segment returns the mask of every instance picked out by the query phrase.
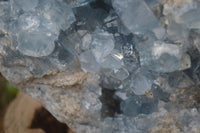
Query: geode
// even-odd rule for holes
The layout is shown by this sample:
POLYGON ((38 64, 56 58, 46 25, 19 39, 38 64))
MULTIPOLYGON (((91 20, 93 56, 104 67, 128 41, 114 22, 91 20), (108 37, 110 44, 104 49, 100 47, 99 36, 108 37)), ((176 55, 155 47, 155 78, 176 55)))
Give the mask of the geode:
POLYGON ((192 132, 197 133, 200 131, 200 96, 200 17, 198 16, 200 12, 200 1, 196 0, 11 0, 9 1, 0 1, 0 71, 7 80, 20 90, 35 99, 40 103, 53 115, 61 122, 65 123, 77 133, 159 133, 163 132, 188 133, 192 132))

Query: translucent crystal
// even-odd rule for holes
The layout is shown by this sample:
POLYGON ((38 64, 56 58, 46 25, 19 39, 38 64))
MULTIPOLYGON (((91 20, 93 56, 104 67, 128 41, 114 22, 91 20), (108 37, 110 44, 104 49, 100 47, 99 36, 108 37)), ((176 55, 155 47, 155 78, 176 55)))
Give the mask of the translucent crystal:
MULTIPOLYGON (((138 48, 140 55, 140 61, 141 65, 146 67, 151 70, 159 72, 172 72, 180 69, 181 66, 183 62, 182 61, 183 52, 181 47, 177 45, 172 44, 168 44, 163 42, 155 41, 157 42, 153 42, 153 45, 151 44, 140 45, 139 50, 138 48), (149 48, 150 46, 150 50, 149 48)), ((189 61, 190 63, 190 60, 189 61)))
POLYGON ((119 69, 115 69, 112 74, 113 74, 113 76, 121 80, 122 80, 126 79, 129 75, 129 73, 125 68, 121 68, 119 69))
POLYGON ((198 9, 193 9, 186 13, 180 16, 180 21, 185 23, 186 24, 188 28, 193 29, 200 29, 200 17, 198 17, 198 16, 200 12, 200 8, 199 10, 200 5, 196 8, 198 9))
POLYGON ((91 51, 87 51, 82 53, 81 53, 79 57, 80 65, 81 63, 81 68, 86 72, 98 72, 100 68, 99 64, 96 62, 96 60, 91 51))
POLYGON ((123 100, 126 100, 128 97, 126 93, 124 92, 123 92, 118 91, 114 94, 123 100))
POLYGON ((172 21, 172 22, 169 23, 167 31, 168 38, 173 41, 177 41, 186 40, 188 36, 188 30, 185 25, 181 24, 177 24, 177 23, 172 21))
POLYGON ((12 4, 11 10, 12 10, 14 14, 20 14, 20 12, 34 11, 38 4, 39 0, 10 0, 11 6, 12 4))
POLYGON ((99 30, 97 30, 92 36, 92 42, 90 48, 92 51, 92 52, 94 55, 97 61, 97 62, 101 62, 102 59, 110 54, 114 47, 114 39, 112 35, 113 34, 110 34, 106 32, 99 30))
POLYGON ((18 50, 22 53, 26 55, 37 57, 44 56, 48 55, 53 52, 55 46, 54 44, 54 40, 55 38, 50 37, 52 36, 45 35, 45 33, 39 32, 32 32, 27 34, 26 32, 22 31, 18 33, 18 38, 17 40, 19 43, 17 47, 18 50))
POLYGON ((87 87, 87 91, 83 93, 82 98, 82 107, 83 105, 86 110, 87 111, 88 111, 93 114, 100 115, 100 111, 101 111, 102 104, 98 98, 99 96, 100 98, 101 92, 101 88, 95 84, 89 84, 85 87, 87 87))
POLYGON ((75 18, 71 9, 68 5, 60 1, 50 0, 40 1, 29 1, 31 0, 26 1, 22 0, 18 1, 15 0, 11 1, 11 7, 13 7, 12 11, 16 18, 17 18, 15 23, 13 23, 11 27, 13 31, 16 35, 18 42, 18 50, 22 53, 29 56, 39 57, 48 55, 53 51, 54 47, 54 42, 58 37, 58 36, 60 29, 64 30, 68 28, 75 19, 75 18))
POLYGON ((153 58, 158 59, 162 54, 167 53, 167 54, 175 56, 175 57, 179 57, 181 53, 181 48, 179 46, 171 44, 167 44, 162 42, 155 42, 152 49, 152 54, 153 58))
POLYGON ((66 123, 75 133, 153 133, 172 132, 176 133, 187 132, 198 132, 200 103, 199 105, 200 59, 200 30, 191 28, 198 28, 199 20, 199 7, 200 0, 37 0, 33 1, 27 0, 0 0, 0 72, 10 82, 24 92, 36 99, 52 114, 60 121, 66 123))
POLYGON ((162 39, 166 33, 166 30, 164 28, 160 27, 153 29, 153 31, 154 33, 157 38, 158 39, 162 39))
POLYGON ((121 103, 121 108, 125 116, 132 117, 137 116, 139 114, 150 114, 156 111, 157 111, 157 109, 158 101, 154 99, 149 98, 143 95, 144 96, 139 96, 131 95, 133 96, 129 96, 129 98, 121 103))
POLYGON ((89 49, 90 43, 91 45, 92 38, 91 34, 87 33, 87 34, 83 36, 82 41, 82 48, 85 49, 89 49))
POLYGON ((185 70, 191 67, 191 59, 190 55, 189 55, 185 53, 186 54, 183 54, 181 62, 181 66, 180 66, 179 70, 185 70))
POLYGON ((107 74, 105 71, 104 74, 101 78, 101 86, 102 88, 111 89, 109 90, 117 89, 121 83, 121 81, 120 80, 116 78, 109 74, 111 73, 107 72, 107 74))
POLYGON ((172 73, 171 73, 168 78, 168 82, 170 86, 170 87, 175 88, 184 88, 194 85, 194 82, 188 77, 190 76, 188 76, 183 72, 178 72, 180 71, 172 73))
POLYGON ((144 95, 145 93, 145 91, 150 90, 153 82, 152 81, 152 80, 147 78, 146 76, 139 72, 135 74, 135 76, 134 74, 132 78, 133 92, 137 95, 144 95))
POLYGON ((137 98, 133 97, 130 97, 122 103, 121 104, 121 108, 124 114, 124 115, 129 116, 129 117, 138 115, 140 110, 140 104, 137 98))
POLYGON ((110 54, 102 59, 101 60, 99 63, 103 68, 117 69, 121 68, 122 64, 122 61, 123 55, 117 51, 113 50, 110 54))
POLYGON ((130 31, 134 33, 134 32, 138 32, 147 31, 152 29, 158 27, 159 22, 158 21, 153 14, 146 4, 143 0, 114 0, 113 3, 114 8, 118 13, 121 19, 124 24, 130 31))
POLYGON ((64 48, 65 49, 73 55, 76 55, 76 53, 80 53, 80 47, 82 42, 81 37, 78 33, 73 31, 69 29, 70 30, 67 30, 63 32, 60 33, 59 38, 59 42, 64 48))

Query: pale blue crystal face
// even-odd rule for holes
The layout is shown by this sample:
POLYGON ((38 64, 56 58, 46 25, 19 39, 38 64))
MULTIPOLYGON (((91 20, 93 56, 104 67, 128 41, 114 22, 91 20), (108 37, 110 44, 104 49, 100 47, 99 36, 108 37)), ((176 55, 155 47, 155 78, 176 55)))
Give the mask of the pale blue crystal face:
MULTIPOLYGON (((138 48, 137 48, 140 54, 140 62, 142 66, 148 68, 146 69, 152 70, 158 72, 172 72, 180 69, 182 64, 184 64, 185 60, 184 62, 182 59, 184 56, 184 54, 182 50, 183 49, 181 46, 174 44, 170 44, 158 41, 154 41, 156 42, 149 42, 142 44, 139 45, 138 48)), ((189 63, 187 64, 190 64, 190 59, 185 61, 189 63)))
POLYGON ((50 0, 40 1, 35 0, 31 1, 17 1, 13 0, 12 2, 11 0, 12 10, 11 10, 16 20, 16 22, 10 27, 13 27, 14 31, 13 31, 16 35, 18 41, 18 45, 17 48, 22 54, 35 57, 47 56, 48 55, 53 51, 55 46, 54 42, 58 37, 59 33, 61 29, 64 30, 68 29, 71 24, 75 21, 75 18, 71 8, 66 4, 61 1, 50 0))
POLYGON ((199 6, 200 6, 199 2, 195 1, 184 1, 180 7, 177 7, 173 10, 175 10, 175 13, 173 14, 176 18, 175 17, 176 22, 180 23, 184 23, 187 27, 187 28, 192 29, 199 29, 200 27, 200 17, 199 19, 198 15, 200 12, 199 6))
POLYGON ((46 35, 46 33, 42 32, 33 32, 27 33, 24 31, 22 31, 18 33, 17 40, 19 43, 17 47, 18 50, 25 55, 31 56, 35 57, 46 56, 53 52, 55 46, 54 43, 55 38, 54 38, 51 36, 46 35))
POLYGON ((23 12, 34 11, 37 6, 39 2, 39 0, 17 0, 19 1, 15 0, 10 0, 11 6, 12 4, 11 9, 14 14, 20 14, 20 12, 23 12))
POLYGON ((159 26, 159 23, 157 19, 151 11, 150 9, 143 0, 113 0, 113 5, 116 10, 118 13, 122 21, 127 28, 132 32, 142 32, 151 30, 159 26))
POLYGON ((200 10, 198 7, 195 9, 193 9, 189 11, 181 16, 180 17, 180 21, 181 21, 186 24, 188 28, 195 29, 200 29, 200 18, 198 16, 199 12, 200 14, 200 10), (192 17, 195 16, 197 17, 192 17))
POLYGON ((98 63, 102 62, 102 60, 108 56, 114 48, 114 40, 113 35, 103 31, 97 30, 92 36, 92 41, 90 47, 90 48, 96 59, 98 63))
POLYGON ((125 80, 127 77, 128 79, 129 73, 126 69, 122 67, 123 68, 118 69, 114 69, 112 73, 112 75, 120 80, 125 80))
POLYGON ((79 57, 80 65, 81 63, 81 68, 86 72, 98 72, 100 69, 100 67, 91 51, 86 51, 82 53, 81 53, 79 57))
POLYGON ((139 72, 135 74, 132 79, 133 85, 133 92, 137 95, 144 95, 145 93, 145 91, 150 90, 151 90, 151 89, 153 82, 151 80, 153 79, 148 79, 145 74, 144 76, 143 74, 139 72))

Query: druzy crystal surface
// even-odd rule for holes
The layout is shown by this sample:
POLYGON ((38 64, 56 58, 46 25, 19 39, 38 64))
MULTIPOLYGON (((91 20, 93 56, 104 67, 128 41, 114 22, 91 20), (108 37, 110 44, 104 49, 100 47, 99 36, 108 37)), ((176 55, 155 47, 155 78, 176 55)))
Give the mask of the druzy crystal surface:
POLYGON ((187 133, 199 133, 200 129, 200 83, 200 19, 199 15, 200 11, 200 0, 10 0, 8 1, 0 1, 0 73, 15 86, 25 93, 38 101, 60 121, 65 123, 77 133, 187 133))

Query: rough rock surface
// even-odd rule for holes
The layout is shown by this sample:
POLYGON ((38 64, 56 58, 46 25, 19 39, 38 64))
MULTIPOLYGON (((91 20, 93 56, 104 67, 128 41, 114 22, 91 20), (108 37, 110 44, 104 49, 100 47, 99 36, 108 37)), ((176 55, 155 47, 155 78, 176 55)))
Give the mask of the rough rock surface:
POLYGON ((5 133, 14 133, 12 132, 19 133, 53 133, 57 132, 62 133, 75 133, 69 129, 66 124, 62 123, 61 123, 58 121, 46 110, 37 102, 36 101, 25 94, 21 92, 17 94, 17 96, 12 102, 9 106, 6 112, 4 119, 4 129, 5 133))
POLYGON ((200 19, 199 15, 200 7, 200 2, 197 0, 34 0, 12 0, 8 1, 0 1, 0 72, 15 86, 39 102, 60 121, 65 123, 77 133, 163 133, 167 132, 182 133, 192 133, 199 132, 200 110, 199 96, 200 68, 200 19))

